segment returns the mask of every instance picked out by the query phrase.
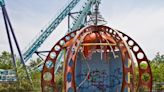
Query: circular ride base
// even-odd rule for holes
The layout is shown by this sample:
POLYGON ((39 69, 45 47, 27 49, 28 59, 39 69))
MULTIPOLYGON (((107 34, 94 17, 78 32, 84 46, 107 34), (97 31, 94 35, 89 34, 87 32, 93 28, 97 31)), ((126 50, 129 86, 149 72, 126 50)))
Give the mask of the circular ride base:
POLYGON ((143 89, 149 92, 151 92, 152 88, 152 76, 150 66, 147 57, 143 51, 135 41, 125 34, 120 31, 111 28, 106 26, 96 26, 92 25, 94 26, 89 26, 69 33, 56 43, 47 57, 43 67, 41 83, 42 89, 43 92, 60 92, 56 84, 55 77, 55 66, 59 61, 64 60, 63 79, 63 91, 66 92, 128 92, 126 91, 135 92, 141 92, 143 89), (138 76, 136 76, 134 69, 136 69, 134 63, 137 63, 138 67, 138 76), (144 64, 145 68, 141 65, 144 64), (57 58, 62 56, 63 54, 62 58, 57 58))

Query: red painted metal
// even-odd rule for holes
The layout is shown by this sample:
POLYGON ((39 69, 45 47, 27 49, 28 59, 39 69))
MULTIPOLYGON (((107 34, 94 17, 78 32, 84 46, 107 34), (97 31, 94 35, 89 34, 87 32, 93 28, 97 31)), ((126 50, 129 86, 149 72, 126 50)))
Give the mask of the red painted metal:
POLYGON ((64 63, 65 63, 64 76, 64 92, 68 92, 68 90, 73 90, 71 91, 76 92, 75 70, 75 69, 77 54, 79 51, 83 52, 85 58, 87 59, 91 58, 93 51, 98 49, 102 49, 104 52, 104 58, 107 51, 107 50, 111 51, 113 50, 111 49, 118 50, 121 52, 121 56, 123 64, 122 63, 123 71, 123 78, 122 87, 121 91, 124 92, 125 89, 129 88, 131 92, 134 92, 139 91, 140 87, 141 87, 145 86, 150 92, 152 89, 152 75, 150 66, 147 58, 143 51, 135 41, 125 34, 120 31, 112 29, 112 28, 105 26, 91 26, 75 31, 68 34, 56 43, 47 57, 46 61, 45 61, 42 73, 42 78, 41 83, 43 92, 50 92, 48 91, 58 92, 55 82, 54 69, 57 57, 62 50, 65 49, 67 53, 66 59, 64 63), (135 78, 134 67, 134 57, 137 61, 139 68, 139 79, 138 84, 137 86, 134 82, 135 78), (98 45, 92 46, 82 46, 80 45, 84 43, 109 43, 109 45, 105 46, 98 45), (145 82, 142 78, 143 74, 148 74, 150 78, 149 80, 145 82), (145 61, 148 66, 146 69, 142 69, 140 65, 140 64, 145 61), (127 68, 126 63, 126 58, 124 57, 128 57, 129 61, 131 62, 129 66, 127 68), (53 66, 49 68, 46 65, 47 62, 52 62, 53 66), (127 80, 126 74, 127 76, 129 74, 131 78, 132 76, 131 80, 127 80), (112 49, 108 46, 111 44, 117 44, 114 46, 112 46, 112 49), (67 76, 71 76, 69 81, 67 80, 67 76), (65 45, 60 43, 65 42, 65 45), (133 59, 132 54, 135 54, 133 59), (72 62, 72 65, 70 65, 70 62, 72 62), (142 57, 139 56, 140 53, 142 57), (136 51, 135 47, 136 48, 138 49, 136 51), (126 40, 123 38, 127 38, 126 40))

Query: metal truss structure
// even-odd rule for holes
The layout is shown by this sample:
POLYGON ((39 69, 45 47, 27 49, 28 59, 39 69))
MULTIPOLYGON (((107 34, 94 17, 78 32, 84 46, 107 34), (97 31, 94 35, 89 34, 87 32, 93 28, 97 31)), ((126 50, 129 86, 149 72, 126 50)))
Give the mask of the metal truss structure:
MULTIPOLYGON (((51 20, 53 21, 49 24, 48 25, 45 29, 41 30, 42 31, 41 35, 37 38, 36 39, 23 54, 24 60, 27 61, 37 50, 48 37, 57 27, 68 14, 70 14, 71 10, 75 7, 80 0, 73 0, 62 10, 63 11, 58 14, 56 18, 53 19, 55 20, 51 20)), ((84 26, 85 22, 85 18, 90 10, 91 6, 94 5, 97 0, 87 0, 84 6, 78 15, 75 19, 73 23, 71 28, 69 29, 70 31, 74 30, 79 29, 84 26)))

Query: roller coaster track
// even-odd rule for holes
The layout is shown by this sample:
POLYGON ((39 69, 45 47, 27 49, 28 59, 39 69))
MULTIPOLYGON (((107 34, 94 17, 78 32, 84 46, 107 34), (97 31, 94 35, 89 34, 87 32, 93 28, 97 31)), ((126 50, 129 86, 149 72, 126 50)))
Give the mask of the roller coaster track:
POLYGON ((36 39, 33 43, 32 41, 32 43, 25 52, 24 54, 23 52, 23 57, 26 63, 27 60, 28 62, 28 60, 37 50, 48 37, 57 27, 62 21, 69 13, 77 4, 80 0, 73 0, 68 4, 69 5, 65 7, 61 13, 59 13, 59 15, 55 18, 54 19, 48 26, 47 28, 46 26, 46 28, 42 30, 42 34, 37 38, 36 39))

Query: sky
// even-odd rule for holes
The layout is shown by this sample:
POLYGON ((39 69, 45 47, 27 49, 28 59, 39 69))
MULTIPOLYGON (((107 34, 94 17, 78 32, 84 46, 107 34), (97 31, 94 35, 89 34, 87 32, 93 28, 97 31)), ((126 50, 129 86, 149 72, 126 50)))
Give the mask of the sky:
MULTIPOLYGON (((157 52, 159 52, 164 55, 164 41, 163 43, 164 37, 164 0, 103 0, 101 1, 100 10, 101 14, 105 19, 108 23, 107 26, 109 26, 113 28, 118 29, 125 33, 134 39, 141 47, 145 52, 148 58, 149 59, 153 59, 157 52)), ((26 47, 30 46, 29 45, 36 36, 45 26, 46 25, 48 25, 49 21, 53 19, 61 10, 66 5, 69 0, 14 0, 5 0, 7 10, 11 21, 21 49, 24 53, 26 47)), ((67 30, 67 18, 66 18, 49 37, 39 49, 40 50, 49 50, 52 48, 56 41, 57 41, 63 36, 64 36, 67 30)), ((0 52, 4 51, 5 50, 9 51, 9 47, 7 37, 5 30, 4 23, 2 15, 2 11, 0 11, 0 52)), ((81 7, 86 0, 81 0, 81 2, 72 10, 75 11, 79 11, 79 7, 81 7)))

